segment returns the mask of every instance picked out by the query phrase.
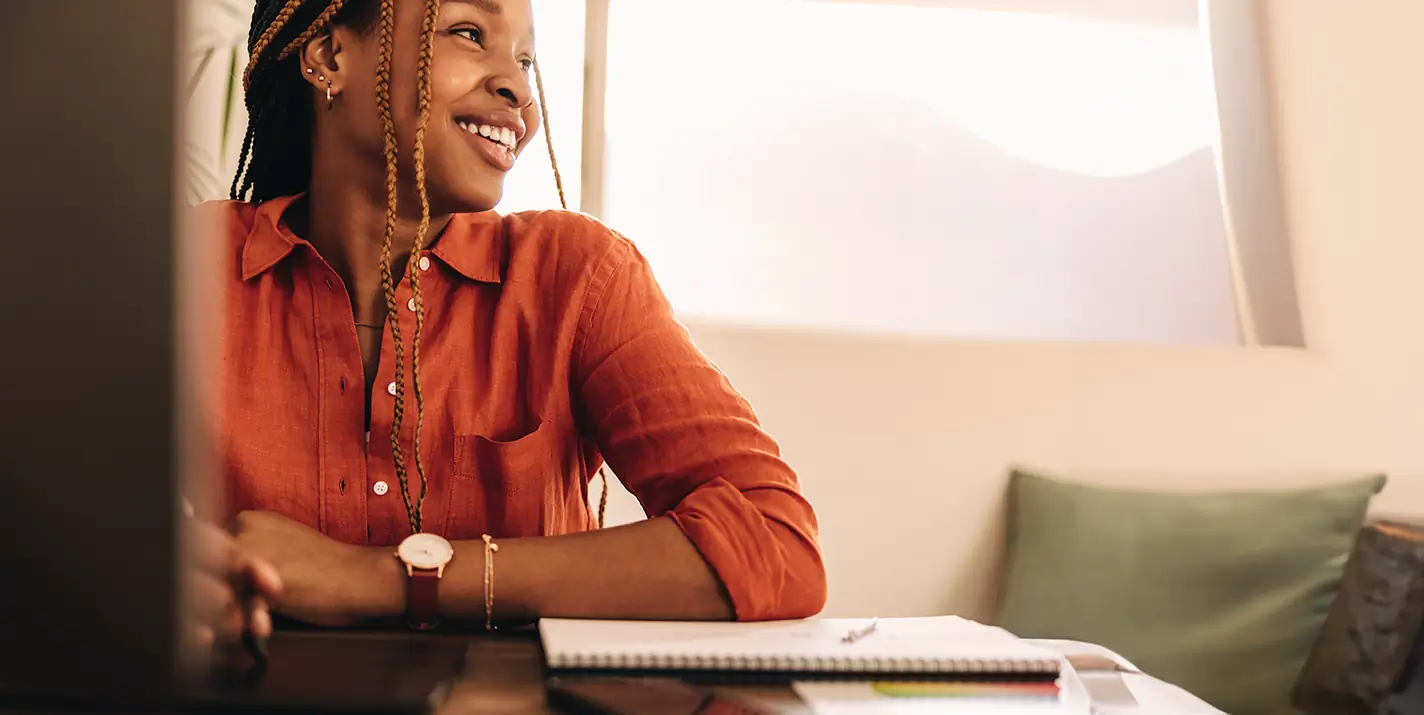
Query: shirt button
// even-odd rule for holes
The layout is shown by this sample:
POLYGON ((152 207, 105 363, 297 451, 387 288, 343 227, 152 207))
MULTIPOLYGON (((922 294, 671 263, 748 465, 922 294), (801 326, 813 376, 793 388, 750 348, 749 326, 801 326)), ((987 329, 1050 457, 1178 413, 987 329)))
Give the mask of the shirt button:
POLYGON ((416 312, 416 302, 414 298, 411 298, 407 304, 408 309, 412 312, 416 312))
POLYGON ((419 269, 422 271, 428 271, 431 264, 430 258, 426 256, 422 256, 418 262, 419 269))
POLYGON ((388 493, 389 489, 387 482, 383 481, 376 481, 373 486, 373 492, 378 496, 382 496, 388 493))
POLYGON ((395 396, 397 393, 397 386, 395 382, 391 382, 388 386, 387 390, 390 395, 395 396))

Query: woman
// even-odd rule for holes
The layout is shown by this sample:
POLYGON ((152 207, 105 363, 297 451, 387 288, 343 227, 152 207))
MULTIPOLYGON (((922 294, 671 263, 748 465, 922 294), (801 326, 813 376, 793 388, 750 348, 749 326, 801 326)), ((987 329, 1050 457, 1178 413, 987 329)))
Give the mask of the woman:
POLYGON ((282 580, 275 611, 310 623, 337 625, 401 616, 422 629, 444 616, 490 623, 539 617, 762 620, 811 616, 825 603, 825 580, 812 508, 748 405, 687 338, 634 245, 590 218, 561 210, 497 216, 504 178, 541 124, 530 0, 258 0, 249 39, 252 59, 245 80, 250 125, 232 201, 204 205, 209 219, 221 225, 233 265, 225 279, 228 328, 223 353, 223 463, 230 530, 242 552, 275 566, 282 580), (605 458, 653 519, 599 531, 585 491, 605 458))

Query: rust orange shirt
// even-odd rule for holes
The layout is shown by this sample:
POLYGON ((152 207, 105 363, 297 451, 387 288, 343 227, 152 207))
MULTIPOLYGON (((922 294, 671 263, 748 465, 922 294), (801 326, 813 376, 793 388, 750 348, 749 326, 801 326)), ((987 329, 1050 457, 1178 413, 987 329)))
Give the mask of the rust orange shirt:
MULTIPOLYGON (((721 578, 740 620, 810 616, 825 603, 825 578, 814 512, 799 490, 798 481, 746 401, 688 338, 635 245, 589 217, 568 211, 457 215, 431 249, 411 258, 421 272, 425 317, 421 349, 421 380, 425 406, 420 456, 429 484, 423 514, 424 529, 453 540, 558 535, 595 526, 586 488, 604 459, 650 516, 671 516, 721 578)), ((227 511, 275 510, 349 544, 394 545, 411 532, 390 450, 394 381, 392 336, 387 326, 373 398, 368 451, 360 351, 348 293, 337 273, 281 220, 293 197, 261 203, 216 202, 201 207, 226 235, 226 337, 222 351, 222 427, 220 445, 227 511)), ((416 321, 407 280, 396 290, 406 351, 407 395, 402 440, 409 461, 415 425, 408 356, 416 321)), ((412 464, 411 491, 420 487, 412 464)))

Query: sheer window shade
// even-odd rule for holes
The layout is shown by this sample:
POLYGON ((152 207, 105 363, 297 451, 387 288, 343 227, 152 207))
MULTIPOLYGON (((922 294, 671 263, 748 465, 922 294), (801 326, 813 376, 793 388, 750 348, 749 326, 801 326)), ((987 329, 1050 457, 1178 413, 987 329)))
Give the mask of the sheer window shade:
POLYGON ((1218 134, 1209 43, 1194 0, 1155 0, 1130 4, 1069 0, 1051 6, 1027 2, 861 3, 808 0, 722 0, 717 3, 611 0, 608 20, 601 216, 639 243, 681 315, 746 324, 995 339, 1085 339, 1236 344, 1239 330, 1215 145, 1218 134))

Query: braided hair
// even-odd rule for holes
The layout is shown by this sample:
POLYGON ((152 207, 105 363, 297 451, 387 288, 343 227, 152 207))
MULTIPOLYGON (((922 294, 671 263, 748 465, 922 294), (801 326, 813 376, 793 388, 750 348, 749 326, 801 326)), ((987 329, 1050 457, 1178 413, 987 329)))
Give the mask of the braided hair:
MULTIPOLYGON (((309 85, 297 69, 295 56, 314 38, 334 25, 347 25, 364 34, 378 33, 376 102, 383 131, 387 212, 380 262, 382 288, 389 317, 400 315, 396 306, 393 245, 398 216, 397 135, 391 106, 390 85, 394 43, 396 0, 255 0, 248 40, 249 61, 243 72, 244 99, 249 118, 230 192, 231 200, 260 202, 309 190, 312 168, 314 108, 309 85)), ((396 390, 391 435, 392 458, 413 533, 423 531, 422 508, 428 485, 419 455, 424 402, 420 378, 420 343, 425 317, 420 272, 408 261, 406 273, 415 309, 415 328, 411 343, 411 386, 415 401, 415 428, 412 459, 421 483, 419 497, 413 500, 409 486, 407 459, 399 438, 405 415, 406 395, 403 337, 399 319, 388 319, 392 331, 396 390)), ((431 81, 435 31, 442 0, 425 0, 417 69, 418 117, 412 158, 421 217, 411 252, 416 256, 425 246, 431 221, 425 169, 425 135, 431 112, 431 81)), ((536 59, 533 65, 544 132, 561 207, 567 209, 562 180, 550 133, 542 78, 536 59)), ((608 495, 608 477, 600 466, 603 491, 598 510, 598 526, 603 527, 608 495)))

